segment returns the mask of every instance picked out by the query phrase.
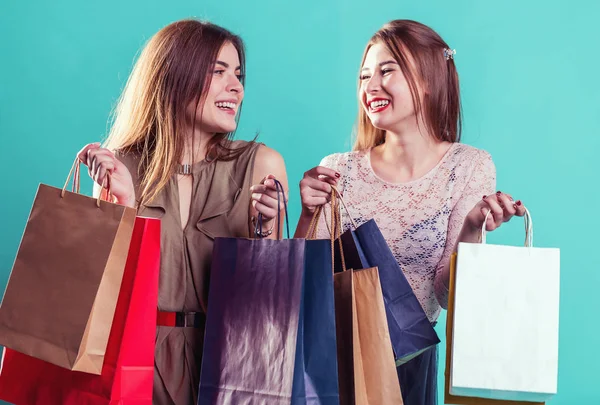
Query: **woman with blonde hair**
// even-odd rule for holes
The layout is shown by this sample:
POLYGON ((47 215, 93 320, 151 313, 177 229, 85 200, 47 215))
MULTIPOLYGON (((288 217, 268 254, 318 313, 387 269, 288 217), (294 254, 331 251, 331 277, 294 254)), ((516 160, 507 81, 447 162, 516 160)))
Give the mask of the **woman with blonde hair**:
POLYGON ((191 405, 197 401, 213 241, 215 237, 275 237, 274 226, 278 210, 275 179, 281 181, 287 192, 287 175, 281 154, 258 143, 232 140, 244 95, 245 54, 243 42, 238 36, 214 24, 193 20, 183 20, 168 25, 151 38, 137 61, 117 106, 114 122, 105 145, 91 144, 84 147, 79 155, 96 184, 96 194, 104 184, 104 198, 111 198, 117 203, 138 208, 138 215, 161 218, 161 260, 156 341, 153 403, 157 405, 191 405), (262 228, 254 229, 258 213, 263 215, 262 228))
MULTIPOLYGON (((485 151, 460 143, 461 116, 458 75, 454 61, 455 52, 434 30, 420 23, 408 20, 395 20, 386 24, 371 38, 364 52, 359 79, 359 108, 356 144, 352 152, 335 154, 325 157, 319 166, 306 172, 301 182, 302 214, 299 220, 296 235, 304 235, 316 207, 327 203, 332 184, 337 186, 349 208, 349 213, 359 225, 371 219, 375 220, 430 321, 435 324, 442 308, 447 308, 450 258, 458 242, 477 242, 486 214, 491 211, 486 226, 488 231, 495 229, 515 215, 523 216, 526 210, 521 201, 514 201, 510 195, 496 191, 496 171, 490 155, 485 151)), ((437 346, 398 367, 398 375, 405 405, 436 405, 437 346)), ((327 227, 323 224, 320 237, 328 237, 327 227)), ((345 228, 350 227, 350 221, 344 220, 345 228)))

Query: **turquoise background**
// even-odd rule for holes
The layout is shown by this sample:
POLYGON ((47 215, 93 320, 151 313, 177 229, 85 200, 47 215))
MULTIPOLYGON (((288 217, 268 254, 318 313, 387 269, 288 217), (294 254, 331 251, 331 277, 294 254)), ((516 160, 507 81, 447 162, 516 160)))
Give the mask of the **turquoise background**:
MULTIPOLYGON (((534 216, 537 246, 560 247, 562 258, 559 394, 549 402, 553 405, 600 404, 598 385, 600 357, 597 347, 600 323, 596 320, 600 277, 597 241, 599 192, 597 175, 600 125, 600 62, 598 22, 600 3, 589 1, 419 1, 381 0, 376 2, 337 0, 292 2, 257 0, 201 1, 115 1, 89 2, 61 0, 57 1, 3 1, 0 7, 0 170, 3 174, 0 237, 0 288, 6 283, 38 183, 62 185, 76 152, 86 143, 102 139, 106 133, 107 117, 126 80, 137 52, 147 39, 168 22, 191 16, 209 19, 242 35, 248 47, 248 82, 239 138, 249 139, 259 129, 261 140, 284 154, 290 178, 292 218, 295 222, 300 210, 297 185, 303 173, 330 153, 349 150, 357 106, 356 79, 363 48, 372 33, 388 20, 396 18, 416 19, 436 29, 457 52, 456 59, 461 79, 465 121, 464 142, 490 151, 498 169, 498 188, 524 200, 534 216)), ((489 237, 494 243, 521 244, 522 223, 514 221, 489 237)), ((440 355, 440 394, 444 358, 440 355)), ((444 337, 444 316, 437 328, 444 337)))

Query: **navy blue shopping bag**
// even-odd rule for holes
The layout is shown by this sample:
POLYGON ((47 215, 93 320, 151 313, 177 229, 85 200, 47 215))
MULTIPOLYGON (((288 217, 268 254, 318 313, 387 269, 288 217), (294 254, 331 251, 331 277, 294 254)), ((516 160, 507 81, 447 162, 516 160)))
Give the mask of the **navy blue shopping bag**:
MULTIPOLYGON (((372 219, 352 230, 348 230, 341 235, 343 250, 347 268, 360 269, 377 267, 379 271, 389 330, 397 365, 403 364, 441 342, 427 317, 403 272, 386 242, 384 237, 374 219, 372 219)), ((341 271, 341 267, 337 265, 340 261, 336 259, 336 272, 341 271)), ((339 257, 339 249, 336 249, 336 256, 339 257)))
POLYGON ((307 240, 305 245, 303 291, 301 301, 296 351, 296 357, 291 405, 339 405, 339 399, 335 315, 331 244, 329 240, 307 240))

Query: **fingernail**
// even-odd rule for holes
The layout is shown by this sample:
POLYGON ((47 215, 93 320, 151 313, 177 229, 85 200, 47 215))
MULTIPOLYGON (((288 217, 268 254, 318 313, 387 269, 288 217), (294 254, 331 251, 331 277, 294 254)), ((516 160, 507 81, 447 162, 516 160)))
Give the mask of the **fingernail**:
POLYGON ((485 200, 487 196, 485 194, 482 199, 485 200))
POLYGON ((339 177, 340 179, 341 175, 340 173, 336 173, 335 175, 338 179, 339 177))
POLYGON ((516 202, 517 207, 518 206, 521 206, 522 204, 522 203, 520 200, 516 202))
POLYGON ((496 193, 497 195, 501 195, 503 193, 501 191, 497 191, 496 193))

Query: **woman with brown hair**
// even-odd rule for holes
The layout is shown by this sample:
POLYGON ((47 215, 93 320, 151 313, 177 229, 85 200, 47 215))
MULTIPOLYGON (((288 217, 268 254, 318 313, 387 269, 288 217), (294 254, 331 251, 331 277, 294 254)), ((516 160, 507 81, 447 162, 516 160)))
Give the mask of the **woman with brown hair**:
POLYGON ((138 215, 161 218, 161 264, 159 288, 153 403, 157 405, 188 405, 196 403, 201 362, 213 240, 217 237, 273 237, 278 207, 275 179, 281 181, 287 193, 287 175, 281 154, 257 142, 232 141, 244 94, 245 57, 242 39, 219 26, 194 20, 183 20, 168 25, 151 38, 137 61, 117 106, 113 124, 105 145, 91 144, 84 147, 79 155, 96 184, 95 193, 104 185, 104 198, 111 198, 118 203, 138 208, 138 215), (258 213, 263 214, 262 229, 254 229, 258 213))
MULTIPOLYGON (((447 308, 450 258, 458 242, 477 242, 486 214, 491 210, 486 226, 490 232, 515 215, 522 216, 525 212, 524 205, 507 194, 496 191, 496 171, 490 155, 486 152, 460 143, 461 119, 459 84, 454 58, 455 52, 432 28, 411 20, 395 20, 386 24, 371 38, 364 51, 359 80, 359 108, 356 143, 352 152, 326 156, 319 166, 306 172, 300 184, 303 209, 295 235, 304 236, 316 207, 327 203, 332 184, 337 186, 349 208, 349 213, 359 225, 374 218, 430 321, 435 324, 442 308, 447 308)), ((405 405, 436 405, 437 351, 436 346, 398 368, 398 375, 405 405)), ((328 237, 327 228, 324 224, 320 237, 328 237)), ((344 227, 349 227, 350 221, 344 220, 344 227)))

